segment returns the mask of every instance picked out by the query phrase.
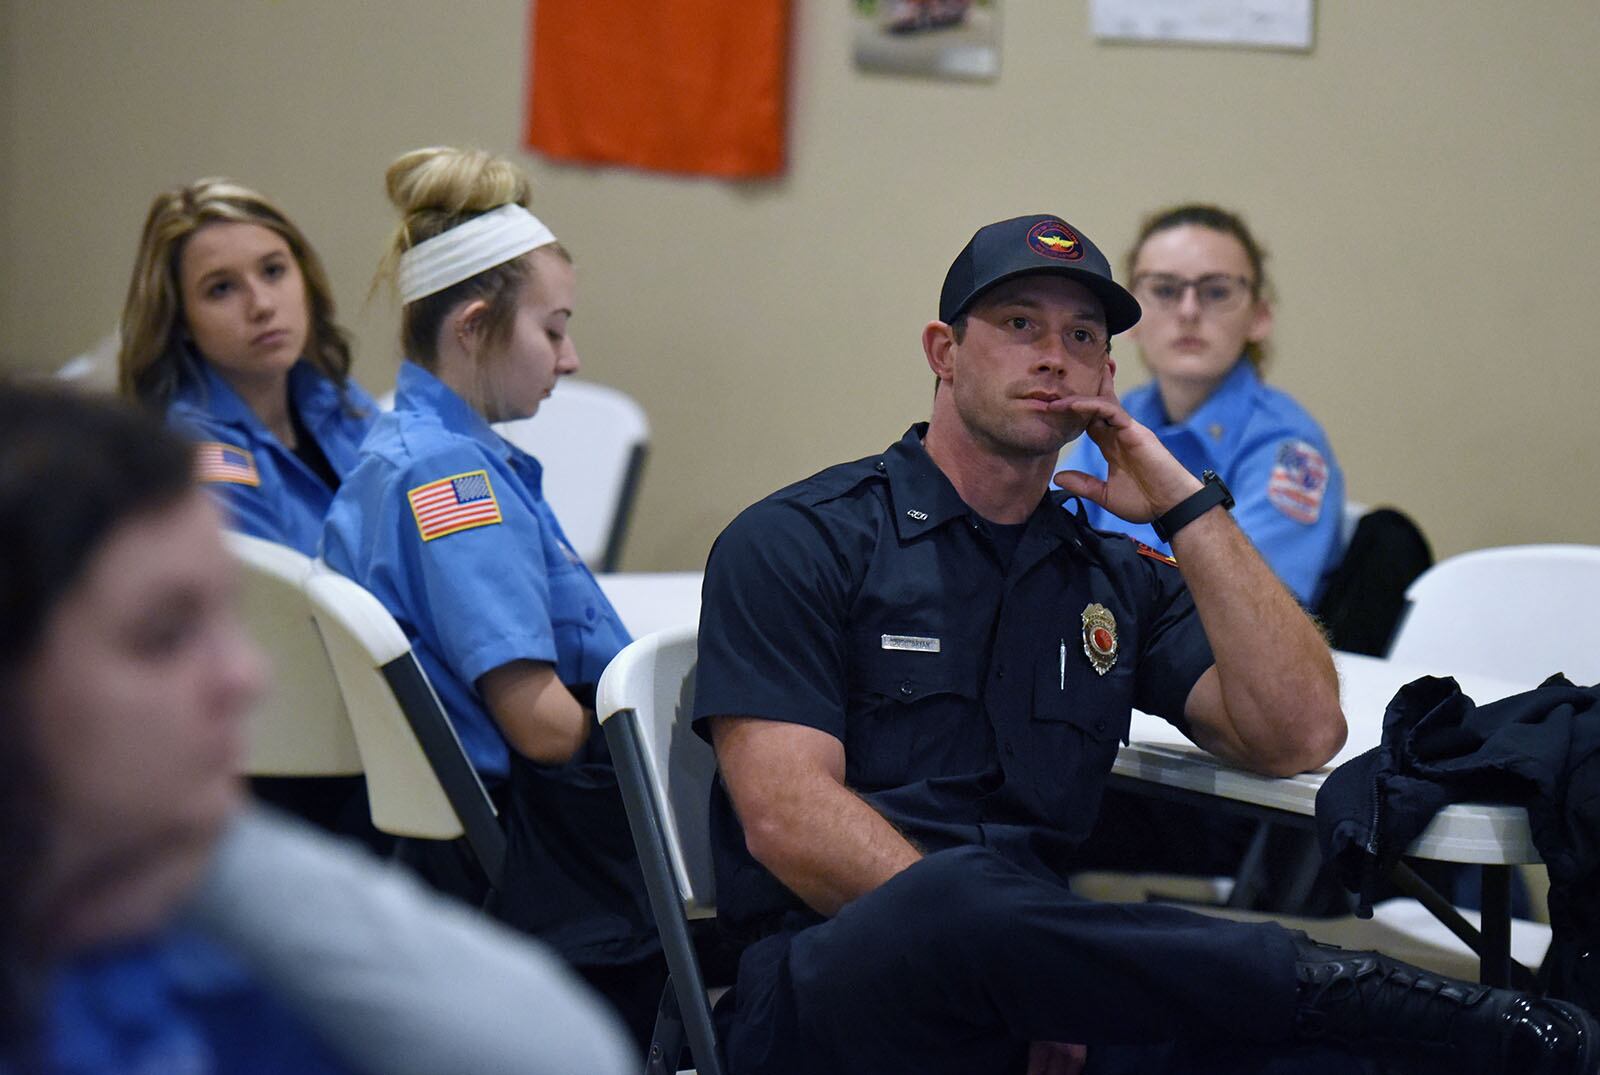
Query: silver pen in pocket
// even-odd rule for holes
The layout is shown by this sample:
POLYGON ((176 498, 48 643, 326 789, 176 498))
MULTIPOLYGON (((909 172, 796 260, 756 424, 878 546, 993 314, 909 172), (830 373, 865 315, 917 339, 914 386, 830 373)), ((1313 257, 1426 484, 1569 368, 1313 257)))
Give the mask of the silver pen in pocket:
POLYGON ((1059 657, 1059 689, 1064 691, 1065 683, 1066 655, 1066 647, 1064 639, 1060 640, 1059 657))

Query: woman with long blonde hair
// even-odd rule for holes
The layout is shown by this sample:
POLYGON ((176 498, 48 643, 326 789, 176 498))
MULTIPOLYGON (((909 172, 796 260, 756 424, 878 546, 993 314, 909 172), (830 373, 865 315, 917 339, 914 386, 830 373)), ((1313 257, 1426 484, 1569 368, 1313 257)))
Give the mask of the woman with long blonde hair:
POLYGON ((314 554, 324 515, 336 489, 357 458, 359 445, 378 409, 349 375, 351 359, 347 336, 334 320, 334 302, 323 265, 301 231, 263 195, 228 179, 208 178, 157 194, 148 212, 122 318, 118 376, 123 394, 148 406, 200 445, 197 474, 223 504, 234 528, 314 554))

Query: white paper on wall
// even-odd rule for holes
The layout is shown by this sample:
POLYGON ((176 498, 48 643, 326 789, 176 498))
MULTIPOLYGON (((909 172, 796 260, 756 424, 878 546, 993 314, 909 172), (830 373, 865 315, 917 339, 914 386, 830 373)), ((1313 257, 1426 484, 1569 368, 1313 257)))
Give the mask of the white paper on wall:
POLYGON ((1095 36, 1100 39, 1176 42, 1309 50, 1312 42, 1314 0, 1090 0, 1091 28, 1095 36))

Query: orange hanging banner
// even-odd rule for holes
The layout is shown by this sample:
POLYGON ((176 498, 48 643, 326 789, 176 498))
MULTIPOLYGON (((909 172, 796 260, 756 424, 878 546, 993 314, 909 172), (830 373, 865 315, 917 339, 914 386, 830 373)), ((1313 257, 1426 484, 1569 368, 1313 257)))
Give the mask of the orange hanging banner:
POLYGON ((789 0, 534 0, 526 146, 556 159, 589 164, 619 164, 663 171, 737 178, 772 176, 783 170, 789 0))

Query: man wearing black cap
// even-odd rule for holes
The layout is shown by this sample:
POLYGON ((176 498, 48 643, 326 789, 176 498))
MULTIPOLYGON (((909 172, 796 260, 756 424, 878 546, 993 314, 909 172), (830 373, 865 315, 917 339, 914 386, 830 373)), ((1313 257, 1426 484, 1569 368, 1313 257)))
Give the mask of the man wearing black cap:
POLYGON ((1064 882, 1134 707, 1166 717, 1219 757, 1260 772, 1286 776, 1325 763, 1346 735, 1331 658, 1319 632, 1230 520, 1228 491, 1212 476, 1198 481, 1116 403, 1109 337, 1138 321, 1139 304, 1115 282, 1100 250, 1059 217, 1029 215, 981 228, 951 266, 922 347, 937 380, 932 417, 881 454, 828 469, 746 509, 718 539, 707 566, 699 644, 695 724, 717 747, 720 777, 712 806, 720 923, 745 943, 735 990, 717 1009, 723 1044, 734 1073, 1039 1073, 1080 1071, 1086 1049, 1090 1071, 1350 1071, 1382 1052, 1420 1070, 1593 1071, 1595 1025, 1575 1009, 1435 977, 1371 955, 1321 947, 1273 925, 1235 924, 1160 905, 1112 906, 1075 899, 1064 882), (1060 505, 1074 494, 1131 521, 1155 520, 1177 562, 1118 535, 1093 531, 1060 505), (1086 431, 1110 462, 1106 480, 1051 471, 1062 445, 1086 431))

